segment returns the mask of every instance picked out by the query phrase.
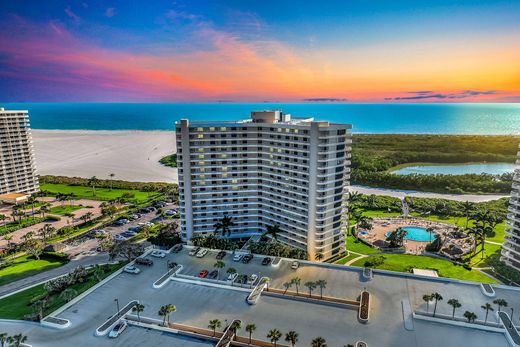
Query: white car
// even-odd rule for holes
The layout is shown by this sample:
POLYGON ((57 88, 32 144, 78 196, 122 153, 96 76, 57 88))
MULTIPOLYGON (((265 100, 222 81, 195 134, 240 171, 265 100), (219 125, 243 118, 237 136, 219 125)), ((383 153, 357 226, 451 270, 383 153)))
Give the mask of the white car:
POLYGON ((123 271, 129 273, 135 274, 139 274, 141 271, 140 269, 133 265, 128 265, 124 267, 123 271))
POLYGON ((110 331, 109 336, 111 338, 116 338, 126 329, 127 325, 126 321, 121 321, 110 331))
POLYGON ((243 256, 241 255, 243 254, 235 254, 234 258, 233 256, 233 261, 237 262, 241 260, 243 256))
POLYGON ((153 250, 155 251, 152 251, 150 255, 154 257, 161 258, 163 258, 167 255, 163 252, 158 250, 153 250))
POLYGON ((233 274, 229 274, 228 279, 227 277, 228 281, 234 282, 233 281, 238 277, 238 273, 231 273, 233 274))
POLYGON ((201 249, 196 255, 197 258, 201 258, 205 256, 208 252, 208 250, 206 249, 201 249))
POLYGON ((258 278, 258 275, 254 274, 253 274, 248 277, 248 279, 247 284, 254 285, 258 278))
POLYGON ((300 265, 298 261, 293 261, 291 265, 291 269, 295 270, 299 268, 299 264, 300 265))

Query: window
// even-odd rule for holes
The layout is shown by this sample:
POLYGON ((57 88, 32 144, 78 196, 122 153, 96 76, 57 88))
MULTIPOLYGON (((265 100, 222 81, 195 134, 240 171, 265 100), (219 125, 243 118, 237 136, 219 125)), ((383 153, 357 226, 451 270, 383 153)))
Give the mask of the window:
POLYGON ((205 130, 201 127, 198 127, 197 130, 199 132, 201 132, 205 130))
POLYGON ((203 134, 199 134, 198 133, 197 138, 201 139, 205 137, 204 136, 203 134))

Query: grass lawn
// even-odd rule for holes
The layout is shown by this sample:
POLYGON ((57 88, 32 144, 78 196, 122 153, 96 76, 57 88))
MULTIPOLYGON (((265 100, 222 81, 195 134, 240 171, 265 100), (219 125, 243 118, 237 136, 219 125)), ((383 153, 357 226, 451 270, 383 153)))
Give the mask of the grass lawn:
POLYGON ((497 253, 500 254, 501 248, 501 246, 493 244, 486 243, 484 249, 484 257, 482 257, 482 254, 481 249, 482 249, 481 245, 477 246, 477 250, 475 253, 475 255, 471 257, 471 259, 470 263, 472 267, 486 267, 491 266, 487 261, 490 256, 497 253))
POLYGON ((7 267, 0 270, 0 285, 15 281, 23 278, 31 276, 37 273, 55 268, 65 264, 65 262, 55 259, 47 259, 43 256, 39 261, 29 255, 25 255, 15 259, 13 264, 7 267))
POLYGON ((83 208, 84 208, 84 206, 74 205, 59 205, 61 206, 56 206, 49 209, 47 213, 53 214, 64 215, 68 213, 72 213, 83 208))
MULTIPOLYGON (((30 302, 33 297, 44 294, 46 291, 43 284, 41 284, 0 300, 0 318, 5 319, 22 319, 26 315, 32 314, 34 312, 30 302)), ((96 284, 98 282, 93 275, 88 280, 83 283, 78 283, 68 287, 77 291, 78 295, 84 292, 96 284)), ((45 310, 44 314, 47 315, 60 307, 66 303, 64 299, 59 296, 53 295, 49 305, 45 310)), ((104 279, 124 265, 122 263, 118 264, 110 265, 110 272, 103 274, 104 279)))
MULTIPOLYGON (((444 277, 472 281, 478 282, 497 283, 493 279, 475 270, 468 270, 458 265, 453 264, 449 261, 426 256, 420 256, 404 254, 383 254, 385 260, 383 264, 376 267, 376 268, 386 270, 401 272, 408 272, 412 268, 432 269, 437 271, 440 277, 444 277)), ((372 257, 360 259, 351 265, 356 266, 363 267, 365 262, 372 257)))
POLYGON ((138 202, 144 201, 159 194, 156 192, 143 192, 138 190, 122 189, 96 188, 96 196, 93 195, 92 187, 80 186, 74 186, 62 184, 42 184, 40 187, 42 191, 48 191, 52 193, 75 194, 79 198, 104 201, 119 198, 125 193, 129 193, 134 194, 134 199, 138 202))
POLYGON ((362 214, 369 217, 374 218, 396 217, 398 217, 402 214, 399 212, 392 212, 377 210, 364 210, 362 214))
POLYGON ((363 254, 370 254, 377 253, 380 251, 365 244, 358 240, 353 236, 352 237, 351 235, 347 237, 346 246, 347 250, 358 253, 363 254))
POLYGON ((345 264, 351 260, 355 258, 359 257, 359 255, 352 253, 349 254, 349 255, 336 261, 335 264, 345 264))

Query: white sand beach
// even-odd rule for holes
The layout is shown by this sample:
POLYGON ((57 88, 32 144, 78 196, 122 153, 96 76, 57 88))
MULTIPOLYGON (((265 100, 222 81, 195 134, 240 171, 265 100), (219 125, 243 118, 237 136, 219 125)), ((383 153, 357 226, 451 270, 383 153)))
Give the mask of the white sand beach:
POLYGON ((109 173, 115 173, 115 179, 131 181, 152 182, 177 182, 177 176, 176 169, 161 165, 158 160, 165 156, 176 152, 175 132, 167 131, 88 131, 50 130, 32 130, 35 156, 37 169, 40 175, 62 175, 67 176, 109 178, 109 173))
MULTIPOLYGON (((152 182, 177 182, 177 174, 176 169, 163 166, 157 161, 164 156, 176 152, 175 132, 171 131, 81 131, 59 130, 32 130, 37 169, 40 175, 56 175, 107 178, 110 173, 114 173, 116 179, 131 181, 152 182)), ((504 195, 480 195, 468 194, 464 195, 442 194, 355 186, 350 189, 365 194, 385 195, 401 198, 405 196, 444 198, 452 200, 480 202, 498 199, 504 195)))

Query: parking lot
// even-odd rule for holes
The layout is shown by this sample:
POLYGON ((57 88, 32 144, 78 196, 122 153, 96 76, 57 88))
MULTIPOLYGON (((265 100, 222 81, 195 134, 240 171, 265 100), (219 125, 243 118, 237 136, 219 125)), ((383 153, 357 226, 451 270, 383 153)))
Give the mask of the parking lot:
MULTIPOLYGON (((216 252, 211 251, 203 258, 190 257, 186 248, 179 253, 170 254, 163 258, 151 258, 155 264, 150 267, 141 266, 142 271, 138 275, 122 273, 59 315, 71 321, 71 326, 67 329, 60 331, 29 324, 17 323, 34 345, 42 346, 69 345, 87 346, 108 344, 111 340, 106 337, 95 337, 93 331, 117 310, 114 299, 118 299, 122 306, 131 300, 138 299, 146 306, 142 316, 159 319, 158 310, 162 305, 173 304, 178 308, 171 316, 171 321, 206 328, 210 319, 220 319, 223 326, 234 319, 240 319, 245 323, 253 323, 258 327, 253 336, 264 339, 270 329, 276 328, 284 333, 292 329, 300 334, 299 345, 306 346, 315 336, 324 336, 329 346, 341 346, 363 339, 371 346, 450 346, 473 345, 506 346, 507 342, 503 334, 425 322, 414 320, 414 331, 404 330, 401 300, 409 299, 414 309, 424 304, 421 299, 423 294, 437 291, 443 295, 446 301, 451 297, 457 298, 463 305, 462 310, 472 310, 481 315, 480 305, 491 300, 484 297, 477 286, 464 284, 435 282, 421 279, 376 274, 373 280, 367 282, 360 280, 360 271, 350 268, 333 268, 317 265, 303 264, 296 270, 291 269, 289 261, 282 261, 278 267, 261 265, 261 257, 256 257, 248 264, 233 261, 231 253, 224 257, 224 271, 229 267, 235 267, 238 273, 254 274, 271 277, 271 286, 283 289, 283 283, 296 276, 301 277, 301 291, 306 291, 303 282, 323 279, 328 282, 323 294, 355 299, 364 288, 374 294, 369 324, 358 323, 356 310, 352 310, 263 295, 256 306, 246 304, 247 293, 230 289, 210 287, 194 284, 171 281, 160 289, 154 289, 151 284, 166 272, 168 262, 176 262, 184 266, 183 273, 196 276, 201 269, 212 270, 216 260, 216 252)), ((146 339, 128 338, 137 330, 138 336, 146 331, 139 328, 129 328, 117 341, 126 346, 146 345, 165 344, 177 345, 177 338, 149 332, 146 339)), ((520 302, 518 291, 497 288, 498 296, 506 299, 510 305, 517 307, 520 302)), ((441 301, 437 311, 451 314, 451 307, 441 301)), ((247 336, 246 331, 240 331, 241 335, 247 336)))

